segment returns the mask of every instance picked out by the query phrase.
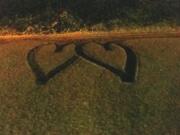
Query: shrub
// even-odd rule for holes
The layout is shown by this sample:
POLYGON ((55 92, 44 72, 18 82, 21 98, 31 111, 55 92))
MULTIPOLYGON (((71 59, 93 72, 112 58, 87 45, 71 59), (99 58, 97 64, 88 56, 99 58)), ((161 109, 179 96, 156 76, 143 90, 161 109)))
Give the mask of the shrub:
POLYGON ((73 31, 80 30, 81 24, 81 20, 76 18, 68 12, 67 11, 63 11, 63 12, 59 14, 59 15, 56 19, 51 25, 51 29, 57 31, 57 32, 64 31, 73 31))
POLYGON ((104 23, 98 23, 98 24, 91 26, 90 29, 92 31, 106 31, 107 29, 107 28, 104 23))

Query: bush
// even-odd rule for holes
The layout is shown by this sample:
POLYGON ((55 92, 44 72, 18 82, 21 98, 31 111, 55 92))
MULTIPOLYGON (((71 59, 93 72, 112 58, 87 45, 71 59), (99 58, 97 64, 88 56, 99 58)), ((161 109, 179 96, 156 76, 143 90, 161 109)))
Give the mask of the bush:
POLYGON ((107 31, 108 30, 104 23, 98 23, 98 24, 91 26, 90 29, 92 31, 107 31))
POLYGON ((11 22, 10 26, 17 29, 17 30, 22 32, 26 30, 28 26, 29 27, 31 24, 32 26, 32 19, 33 19, 30 15, 30 17, 19 18, 21 17, 16 16, 13 22, 11 22))
POLYGON ((81 26, 81 20, 76 18, 68 12, 66 11, 62 11, 64 12, 60 13, 56 20, 51 24, 51 29, 57 31, 55 32, 66 31, 75 31, 80 30, 81 26))

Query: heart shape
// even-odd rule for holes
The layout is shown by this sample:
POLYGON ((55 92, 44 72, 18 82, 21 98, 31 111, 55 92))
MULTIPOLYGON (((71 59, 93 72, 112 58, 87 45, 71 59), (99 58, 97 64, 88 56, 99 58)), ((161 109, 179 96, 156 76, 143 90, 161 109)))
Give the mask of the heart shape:
MULTIPOLYGON (((115 59, 118 48, 121 51, 119 52, 124 54, 117 58, 120 58, 121 62, 120 66, 116 65, 117 64, 113 65, 111 62, 107 62, 107 60, 102 60, 105 59, 105 56, 97 58, 94 57, 94 52, 91 50, 89 54, 88 54, 86 49, 84 48, 91 44, 88 43, 78 42, 74 44, 67 43, 63 43, 59 44, 55 43, 54 46, 56 48, 52 48, 52 45, 41 45, 36 47, 29 51, 27 58, 29 64, 36 78, 36 83, 39 84, 46 84, 49 80, 75 62, 80 57, 87 61, 88 61, 93 64, 95 64, 110 71, 119 77, 124 82, 130 83, 134 82, 136 78, 137 64, 137 57, 133 50, 126 45, 122 44, 107 42, 109 43, 98 44, 100 43, 96 43, 95 42, 96 46, 95 50, 97 50, 97 45, 101 51, 97 52, 96 56, 98 53, 101 54, 99 55, 100 57, 103 52, 107 55, 107 59, 111 54, 115 59), (56 54, 60 54, 63 56, 59 57, 58 56, 58 64, 53 64, 53 63, 50 65, 58 65, 55 67, 51 67, 46 71, 45 71, 40 67, 47 67, 47 65, 41 66, 39 65, 39 61, 37 61, 38 55, 42 50, 43 58, 42 55, 40 59, 40 60, 45 58, 46 56, 49 58, 53 57, 53 61, 54 61, 54 57, 56 54), (64 59, 64 52, 66 52, 66 47, 67 49, 69 45, 72 49, 71 45, 75 45, 75 53, 72 55, 68 56, 68 58, 64 59), (61 60, 64 61, 59 63, 59 59, 63 59, 61 60), (43 48, 48 52, 43 52, 43 48), (44 48, 46 47, 51 47, 49 48, 44 48), (46 54, 50 53, 50 55, 46 54)), ((51 60, 44 62, 50 61, 51 63, 51 60)), ((113 60, 113 58, 110 59, 113 60)))
MULTIPOLYGON (((55 43, 54 45, 42 45, 36 47, 29 51, 27 58, 29 64, 36 78, 36 83, 40 85, 45 84, 52 78, 57 74, 64 70, 65 69, 70 65, 74 63, 78 58, 79 57, 74 54, 67 57, 69 58, 63 59, 65 58, 64 55, 64 50, 69 46, 73 44, 65 43, 59 44, 55 43), (43 59, 43 62, 45 56, 50 57, 56 56, 56 54, 62 54, 63 56, 63 57, 58 57, 58 59, 63 58, 62 61, 64 62, 59 62, 56 67, 50 67, 49 70, 48 69, 46 73, 41 67, 46 67, 39 64, 40 63, 42 63, 38 61, 37 62, 38 54, 42 52, 43 56, 43 58, 41 55, 41 59, 38 60, 40 60, 43 59), (47 53, 50 53, 50 55, 47 55, 47 53), (56 47, 54 48, 52 48, 52 46, 56 47), (45 50, 47 52, 44 52, 45 50), (51 48, 48 48, 49 47, 51 48), (44 48, 44 51, 43 50, 44 48)), ((51 59, 48 60, 44 62, 52 62, 51 61, 51 59)), ((55 64, 51 64, 49 65, 53 65, 55 64)), ((45 63, 46 66, 47 63, 45 63)), ((66 50, 65 52, 67 52, 66 50)))
POLYGON ((135 81, 137 66, 137 59, 136 55, 128 46, 121 44, 115 44, 110 42, 108 43, 101 44, 95 43, 98 45, 102 47, 106 52, 111 51, 113 51, 113 47, 115 46, 120 49, 123 49, 125 53, 126 56, 125 61, 124 68, 119 68, 112 65, 102 60, 97 59, 90 55, 85 51, 85 47, 89 44, 82 45, 84 44, 79 43, 81 44, 76 45, 76 52, 79 56, 88 61, 97 65, 110 71, 119 77, 124 82, 131 83, 135 81))
POLYGON ((110 46, 101 44, 100 46, 99 44, 94 42, 89 42, 91 43, 87 43, 83 48, 84 53, 86 53, 86 55, 90 56, 99 61, 102 61, 103 63, 107 63, 112 66, 119 69, 123 70, 124 68, 124 66, 126 62, 127 57, 126 56, 126 52, 124 51, 125 50, 119 47, 115 47, 117 46, 112 44, 110 46))

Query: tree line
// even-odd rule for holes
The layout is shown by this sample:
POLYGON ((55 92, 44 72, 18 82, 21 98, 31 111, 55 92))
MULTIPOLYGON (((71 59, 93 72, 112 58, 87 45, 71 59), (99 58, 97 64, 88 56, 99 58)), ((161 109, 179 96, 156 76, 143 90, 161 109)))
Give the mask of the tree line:
POLYGON ((102 23, 111 25, 110 21, 116 23, 119 25, 127 24, 150 25, 155 23, 164 22, 174 22, 178 24, 180 23, 180 0, 0 0, 0 23, 3 25, 13 23, 19 18, 31 18, 31 23, 38 23, 47 24, 58 18, 63 12, 67 12, 69 14, 66 16, 71 16, 80 22, 80 25, 91 25, 99 23, 102 23))

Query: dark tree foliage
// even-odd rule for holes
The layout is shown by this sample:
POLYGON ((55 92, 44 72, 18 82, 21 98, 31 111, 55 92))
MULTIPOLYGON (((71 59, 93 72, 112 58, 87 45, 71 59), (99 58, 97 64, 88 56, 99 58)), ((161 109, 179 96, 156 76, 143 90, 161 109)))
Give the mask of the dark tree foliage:
POLYGON ((178 24, 180 20, 180 0, 0 0, 0 23, 3 18, 7 18, 12 19, 19 17, 26 17, 31 16, 37 18, 36 22, 48 22, 52 20, 58 16, 62 11, 67 11, 73 16, 81 19, 83 24, 90 25, 102 22, 107 24, 110 20, 117 19, 126 22, 130 23, 146 25, 156 23, 163 21, 174 21, 178 24))

